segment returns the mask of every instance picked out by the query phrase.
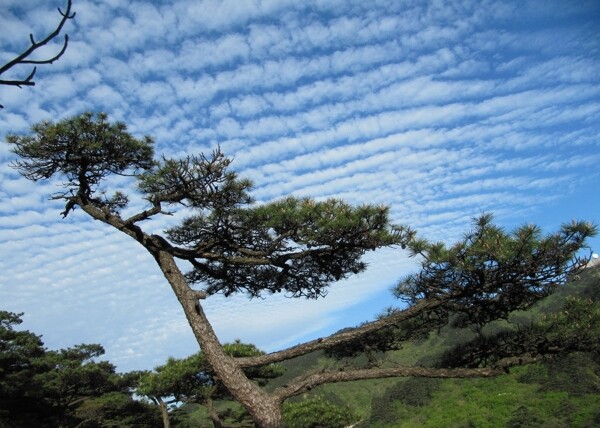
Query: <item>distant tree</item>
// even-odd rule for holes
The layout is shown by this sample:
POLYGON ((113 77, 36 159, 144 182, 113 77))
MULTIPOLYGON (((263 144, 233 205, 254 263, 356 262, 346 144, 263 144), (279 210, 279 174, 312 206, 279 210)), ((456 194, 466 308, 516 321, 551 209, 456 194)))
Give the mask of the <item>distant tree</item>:
MULTIPOLYGON (((141 377, 136 393, 149 397, 161 410, 164 428, 169 428, 169 405, 176 403, 195 403, 205 406, 215 428, 222 428, 223 424, 214 404, 214 400, 232 400, 231 396, 215 374, 202 352, 200 352, 189 357, 182 359, 169 358, 166 364, 156 367, 153 372, 149 372, 141 377)), ((257 368, 251 367, 246 370, 246 376, 262 385, 268 380, 283 375, 283 367, 271 364, 257 368)), ((225 352, 229 355, 236 358, 257 356, 265 354, 253 345, 237 342, 223 345, 225 352)))
POLYGON ((118 376, 115 372, 115 367, 111 363, 104 361, 97 362, 93 360, 105 353, 101 345, 93 344, 89 345, 84 344, 57 351, 47 351, 43 359, 38 362, 45 369, 33 378, 40 387, 40 392, 44 401, 50 404, 62 426, 68 425, 69 421, 75 414, 76 409, 86 400, 93 397, 98 397, 105 393, 118 389, 118 376))
POLYGON ((96 344, 88 345, 83 344, 57 351, 48 351, 40 363, 44 370, 34 378, 40 388, 38 394, 51 407, 58 426, 85 428, 97 428, 109 426, 127 427, 129 426, 160 427, 160 420, 154 408, 139 403, 132 398, 135 384, 129 374, 116 373, 114 365, 106 361, 94 361, 104 353, 102 346, 96 344), (117 425, 110 425, 111 420, 117 425))
MULTIPOLYGON (((35 86, 33 79, 37 70, 37 65, 46 64, 51 64, 62 56, 65 52, 67 48, 69 39, 65 33, 63 45, 58 53, 51 57, 46 59, 31 59, 32 54, 56 38, 60 33, 65 23, 70 19, 75 18, 75 12, 71 13, 72 0, 67 0, 67 6, 64 14, 59 7, 58 11, 62 18, 56 28, 48 35, 44 38, 38 41, 34 38, 33 34, 29 34, 30 46, 11 60, 0 67, 0 76, 11 69, 21 64, 30 64, 34 66, 30 73, 25 78, 8 80, 4 80, 0 79, 0 85, 5 85, 21 87, 22 86, 35 86)), ((0 108, 4 107, 0 103, 0 108)))
POLYGON ((51 427, 62 426, 95 427, 106 426, 101 422, 114 418, 125 420, 157 420, 154 410, 135 403, 132 397, 135 376, 117 374, 113 365, 105 361, 96 362, 95 359, 104 353, 104 349, 99 345, 79 345, 57 351, 50 351, 44 347, 40 337, 28 331, 18 331, 13 328, 22 322, 22 315, 0 310, 0 427, 51 427))
POLYGON ((128 427, 159 428, 162 426, 160 416, 154 407, 139 400, 132 399, 131 395, 123 392, 109 392, 94 398, 86 400, 77 408, 75 415, 80 422, 75 427, 80 428, 128 427))
POLYGON ((525 226, 509 233, 494 225, 489 214, 476 219, 472 231, 453 247, 419 238, 409 227, 390 225, 387 207, 365 205, 356 207, 334 199, 323 201, 291 197, 260 205, 252 204, 251 183, 228 170, 231 162, 219 149, 211 155, 188 156, 182 159, 154 159, 152 139, 131 137, 123 123, 109 124, 106 115, 88 113, 56 123, 44 122, 34 126, 32 135, 7 137, 19 159, 13 164, 28 180, 61 178, 64 191, 53 197, 65 201, 64 217, 76 208, 136 240, 152 255, 178 299, 210 367, 229 392, 247 409, 259 427, 277 427, 282 425, 281 405, 285 400, 324 383, 397 376, 446 377, 482 377, 499 375, 512 365, 530 362, 543 356, 515 349, 489 365, 458 367, 384 367, 305 373, 273 391, 266 391, 252 381, 245 370, 350 343, 358 347, 392 326, 402 340, 411 340, 454 320, 461 325, 481 326, 493 320, 505 318, 514 310, 524 309, 549 294, 588 261, 576 257, 588 238, 596 233, 595 227, 584 221, 563 225, 557 233, 544 237, 536 226, 525 226), (392 245, 399 245, 421 260, 421 271, 401 281, 394 294, 408 304, 404 310, 393 310, 376 321, 266 355, 233 359, 221 345, 203 310, 200 301, 220 292, 226 296, 241 292, 253 296, 282 292, 291 297, 322 297, 331 283, 367 269, 361 258, 365 252, 392 245), (109 193, 108 175, 132 175, 138 179, 138 189, 149 204, 147 208, 125 218, 121 215, 129 200, 122 192, 109 193), (145 231, 142 222, 154 217, 171 214, 180 207, 190 215, 161 235, 145 231), (185 274, 180 267, 186 262, 192 269, 185 274))
POLYGON ((0 427, 10 423, 16 426, 32 426, 35 421, 42 422, 51 415, 51 408, 36 394, 30 394, 38 389, 38 385, 34 379, 37 374, 41 372, 38 362, 44 356, 46 351, 40 337, 28 331, 18 331, 13 328, 22 323, 21 314, 4 311, 0 311, 0 427))

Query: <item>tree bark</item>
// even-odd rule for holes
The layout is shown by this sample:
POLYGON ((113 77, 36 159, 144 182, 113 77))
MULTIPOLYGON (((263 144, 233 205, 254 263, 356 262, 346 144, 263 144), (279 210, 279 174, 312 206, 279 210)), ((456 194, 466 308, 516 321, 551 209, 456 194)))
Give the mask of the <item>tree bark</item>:
POLYGON ((170 428, 170 419, 169 417, 167 404, 159 397, 153 397, 154 400, 158 406, 160 410, 163 424, 163 428, 170 428))
POLYGON ((213 399, 209 398, 206 401, 206 407, 208 411, 209 416, 213 424, 214 428, 224 428, 219 416, 214 407, 213 399))
POLYGON ((497 368, 453 368, 449 369, 441 368, 409 367, 395 367, 391 368, 377 368, 359 369, 331 372, 315 372, 299 376, 291 381, 286 385, 275 390, 273 394, 277 396, 283 401, 288 398, 301 394, 323 384, 372 379, 379 379, 393 377, 449 378, 471 378, 494 377, 504 373, 503 369, 497 368))
POLYGON ((281 404, 280 399, 265 392, 247 377, 238 363, 224 351, 211 325, 206 316, 195 291, 190 288, 184 276, 176 264, 172 255, 166 251, 158 251, 154 256, 165 277, 168 281, 181 305, 196 338, 209 363, 221 381, 232 395, 247 409, 258 427, 265 428, 278 428, 282 425, 281 404))
POLYGON ((388 316, 352 329, 345 330, 327 337, 313 340, 279 351, 254 357, 249 357, 237 358, 238 364, 242 367, 255 367, 279 362, 307 354, 314 351, 326 349, 366 335, 415 317, 432 310, 444 304, 444 300, 440 299, 431 299, 429 300, 424 300, 391 316, 388 316))
POLYGON ((261 428, 278 428, 282 426, 281 399, 265 392, 247 377, 239 364, 224 351, 199 301, 204 295, 190 287, 185 277, 177 265, 174 256, 168 251, 172 249, 169 243, 159 236, 146 234, 137 225, 124 221, 120 217, 98 208, 79 195, 75 201, 83 210, 95 219, 108 224, 136 240, 153 256, 175 294, 180 304, 204 355, 220 380, 234 397, 239 402, 247 409, 257 426, 261 428))

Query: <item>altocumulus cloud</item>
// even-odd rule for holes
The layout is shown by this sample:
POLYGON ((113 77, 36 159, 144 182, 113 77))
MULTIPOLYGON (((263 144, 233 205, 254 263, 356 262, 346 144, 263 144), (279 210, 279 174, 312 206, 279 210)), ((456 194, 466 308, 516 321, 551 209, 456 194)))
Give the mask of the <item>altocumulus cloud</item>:
MULTIPOLYGON (((71 40, 66 55, 53 65, 38 68, 35 88, 0 88, 0 135, 25 132, 32 123, 63 118, 88 110, 103 110, 113 119, 125 121, 133 134, 154 136, 158 153, 175 156, 211 150, 218 145, 234 159, 233 168, 253 180, 258 204, 287 195, 346 198, 350 203, 390 204, 393 221, 413 225, 430 239, 453 240, 467 227, 471 217, 490 210, 506 228, 532 220, 550 229, 574 217, 598 221, 600 135, 600 5, 594 2, 530 1, 319 1, 244 0, 168 1, 74 0, 77 18, 66 25, 71 40)), ((100 341, 121 370, 148 368, 170 355, 183 356, 198 350, 174 297, 144 249, 76 212, 64 221, 58 216, 61 207, 47 197, 61 188, 55 183, 28 183, 6 165, 13 159, 4 143, 0 149, 0 298, 2 309, 25 313, 26 327, 44 335, 47 345, 54 348, 100 341)), ((207 301, 207 310, 223 342, 239 338, 270 350, 365 321, 392 303, 386 289, 416 265, 397 248, 369 255, 369 271, 335 286, 326 299, 308 302, 268 296, 265 300, 213 297, 207 301)), ((55 26, 61 1, 7 0, 0 21, 4 31, 0 63, 27 47, 29 31, 39 37, 55 26)), ((163 230, 178 216, 148 223, 153 230, 163 230)), ((125 190, 130 183, 116 179, 116 186, 125 190)), ((136 208, 144 204, 140 197, 131 198, 136 208)), ((25 66, 13 73, 29 73, 25 66)))

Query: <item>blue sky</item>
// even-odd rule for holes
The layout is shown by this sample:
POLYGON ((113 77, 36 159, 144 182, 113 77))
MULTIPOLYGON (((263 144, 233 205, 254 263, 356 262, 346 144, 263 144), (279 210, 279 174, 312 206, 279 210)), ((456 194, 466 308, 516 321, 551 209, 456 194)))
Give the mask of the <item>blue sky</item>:
MULTIPOLYGON (((353 203, 389 204, 393 222, 412 225, 429 239, 451 242, 469 227, 470 218, 491 211, 506 229, 525 223, 538 223, 549 233, 574 218, 600 222, 600 8, 598 1, 554 1, 242 0, 172 1, 74 0, 75 19, 64 26, 71 39, 67 53, 54 65, 38 67, 35 88, 0 87, 0 140, 8 133, 26 133, 32 123, 71 116, 87 110, 105 111, 111 119, 124 121, 134 135, 155 137, 157 153, 175 156, 209 151, 218 145, 234 159, 233 168, 255 183, 254 197, 261 203, 287 195, 342 198, 353 203)), ((120 370, 152 368, 170 356, 183 357, 198 349, 177 302, 152 259, 139 245, 77 212, 63 221, 59 204, 48 200, 58 183, 29 183, 7 165, 14 158, 4 142, 0 146, 0 308, 25 313, 24 327, 40 333, 50 349, 82 343, 101 343, 120 370)), ((332 287, 327 298, 313 301, 268 297, 264 300, 212 297, 205 302, 207 312, 223 342, 239 338, 269 351, 371 319, 393 302, 388 289, 399 278, 417 267, 399 248, 369 254, 369 271, 332 287)), ((30 31, 39 38, 55 26, 62 0, 1 0, 0 64, 27 47, 30 31)), ((30 69, 25 66, 2 78, 28 75, 30 69)), ((170 218, 151 224, 157 231, 168 226, 170 218)), ((590 241, 596 252, 600 239, 590 241)))

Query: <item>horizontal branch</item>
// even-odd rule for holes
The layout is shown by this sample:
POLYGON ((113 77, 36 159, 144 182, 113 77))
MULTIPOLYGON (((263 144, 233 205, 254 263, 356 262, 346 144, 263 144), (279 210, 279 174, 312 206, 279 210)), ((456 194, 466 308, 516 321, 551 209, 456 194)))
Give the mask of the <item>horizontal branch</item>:
POLYGON ((146 220, 153 216, 157 214, 162 213, 162 208, 160 202, 154 202, 153 207, 150 209, 134 215, 125 220, 125 224, 133 224, 141 221, 146 220))
POLYGON ((309 256, 316 256, 332 252, 333 247, 321 248, 317 248, 292 252, 275 257, 271 257, 272 254, 262 251, 256 251, 238 246, 234 250, 243 255, 225 255, 220 252, 205 251, 206 246, 202 245, 195 249, 191 249, 174 246, 170 250, 172 255, 177 258, 190 261, 200 259, 229 263, 233 265, 273 265, 282 266, 287 260, 295 260, 305 258, 309 256))
POLYGON ((180 259, 189 261, 193 264, 202 263, 197 260, 201 259, 219 262, 227 262, 234 265, 269 265, 273 263, 269 258, 265 257, 241 256, 230 256, 217 252, 192 250, 175 246, 171 246, 171 248, 167 250, 173 256, 180 259))
POLYGON ((17 80, 0 80, 0 85, 17 86, 19 87, 24 86, 35 86, 35 82, 32 81, 33 78, 38 68, 34 67, 31 73, 25 79, 17 80))
POLYGON ((497 368, 454 368, 450 369, 415 367, 394 367, 392 368, 382 368, 360 369, 349 370, 330 372, 322 372, 312 373, 298 377, 290 382, 286 385, 275 390, 273 394, 283 401, 288 398, 310 390, 320 385, 340 382, 397 377, 447 378, 472 378, 491 377, 506 373, 502 370, 497 368))
POLYGON ((437 378, 443 379, 452 378, 482 378, 499 376, 506 373, 508 368, 537 362, 541 358, 530 356, 521 356, 502 359, 492 367, 466 368, 441 368, 409 367, 403 366, 388 368, 379 368, 344 370, 325 372, 315 372, 299 376, 282 387, 275 390, 274 394, 282 402, 288 398, 303 393, 323 384, 383 378, 402 377, 437 378))
POLYGON ((238 358, 237 361, 241 367, 255 367, 287 360, 319 350, 327 349, 359 338, 366 335, 415 317, 426 312, 434 309, 442 305, 446 301, 437 299, 435 300, 424 300, 411 307, 380 319, 355 328, 336 333, 325 338, 321 338, 298 345, 279 351, 254 357, 238 358))
POLYGON ((21 80, 0 80, 0 85, 13 86, 21 87, 22 86, 35 86, 35 82, 31 81, 21 80))

